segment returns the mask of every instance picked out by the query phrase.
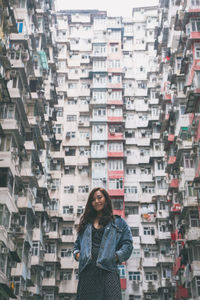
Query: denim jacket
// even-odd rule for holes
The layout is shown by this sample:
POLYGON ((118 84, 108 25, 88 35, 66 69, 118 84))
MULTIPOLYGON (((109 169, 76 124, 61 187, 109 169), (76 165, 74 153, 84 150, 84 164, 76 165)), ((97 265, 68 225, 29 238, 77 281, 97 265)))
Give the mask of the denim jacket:
MULTIPOLYGON (((101 268, 113 272, 117 271, 117 267, 116 254, 118 258, 118 263, 124 262, 129 258, 131 254, 133 249, 133 245, 132 236, 130 229, 125 220, 118 216, 115 216, 115 220, 108 223, 105 227, 104 233, 101 242, 99 252, 96 265, 101 268)), ((92 224, 88 223, 86 226, 85 230, 79 234, 75 242, 73 254, 76 260, 76 254, 80 252, 79 265, 79 273, 89 264, 91 260, 92 244, 92 224)))

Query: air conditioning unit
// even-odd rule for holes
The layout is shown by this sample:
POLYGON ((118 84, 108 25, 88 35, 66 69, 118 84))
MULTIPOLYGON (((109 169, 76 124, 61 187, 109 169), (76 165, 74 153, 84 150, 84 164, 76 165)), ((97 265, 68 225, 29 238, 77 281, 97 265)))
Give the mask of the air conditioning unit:
POLYGON ((69 132, 66 133, 66 138, 70 138, 71 137, 71 133, 69 132))
POLYGON ((101 160, 101 164, 105 164, 107 162, 105 160, 101 160))
POLYGON ((57 222, 57 218, 52 218, 51 221, 52 223, 56 223, 57 222))
POLYGON ((83 169, 83 166, 78 166, 78 169, 81 170, 83 169))

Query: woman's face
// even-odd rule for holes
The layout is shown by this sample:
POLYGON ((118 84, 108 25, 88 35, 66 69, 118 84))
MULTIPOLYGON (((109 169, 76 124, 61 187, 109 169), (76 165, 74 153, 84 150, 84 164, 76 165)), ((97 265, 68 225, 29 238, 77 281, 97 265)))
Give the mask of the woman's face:
POLYGON ((106 200, 103 194, 100 190, 99 190, 95 192, 94 195, 92 203, 93 208, 98 212, 102 211, 105 205, 105 202, 106 200))

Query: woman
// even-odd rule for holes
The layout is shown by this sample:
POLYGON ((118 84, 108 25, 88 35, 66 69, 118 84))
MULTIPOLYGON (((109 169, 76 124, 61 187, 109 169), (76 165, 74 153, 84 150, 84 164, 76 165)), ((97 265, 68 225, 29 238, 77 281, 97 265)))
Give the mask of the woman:
POLYGON ((79 261, 79 279, 76 300, 121 300, 121 295, 120 282, 117 265, 125 261, 130 257, 133 248, 132 243, 132 235, 130 229, 125 221, 120 216, 113 216, 111 200, 106 190, 98 187, 92 190, 89 195, 84 214, 81 218, 78 230, 78 236, 75 244, 73 253, 76 260, 79 261))

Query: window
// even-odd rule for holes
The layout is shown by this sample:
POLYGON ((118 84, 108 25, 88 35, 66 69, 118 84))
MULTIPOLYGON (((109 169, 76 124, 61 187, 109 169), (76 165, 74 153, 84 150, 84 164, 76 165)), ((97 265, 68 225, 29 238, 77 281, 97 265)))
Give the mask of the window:
POLYGON ((157 279, 157 273, 155 272, 145 272, 145 277, 146 281, 156 281, 157 279))
POLYGON ((62 230, 62 235, 72 235, 73 233, 73 227, 63 227, 62 230))
POLYGON ((53 278, 55 276, 55 272, 54 265, 46 265, 45 267, 44 274, 44 278, 53 278))
POLYGON ((73 206, 63 206, 63 214, 73 214, 73 206))
POLYGON ((83 186, 79 186, 78 189, 78 193, 88 193, 89 191, 89 186, 87 185, 83 186))
POLYGON ((128 272, 128 276, 129 280, 134 281, 140 281, 140 272, 128 272))
POLYGON ((66 137, 67 139, 71 138, 75 138, 76 136, 76 132, 72 131, 73 132, 68 131, 67 133, 66 131, 66 137))
POLYGON ((70 122, 75 122, 77 120, 77 116, 75 115, 67 115, 67 121, 70 122))
POLYGON ((64 186, 64 193, 67 194, 73 194, 74 192, 74 186, 72 185, 68 185, 64 186))
POLYGON ((148 149, 144 149, 146 148, 140 150, 140 156, 148 156, 150 152, 150 150, 148 149))
POLYGON ((39 254, 39 242, 33 242, 32 247, 32 255, 34 256, 38 256, 39 254))
POLYGON ((93 112, 93 117, 101 117, 106 116, 106 109, 104 108, 97 108, 99 109, 94 109, 93 112))
POLYGON ((164 170, 165 163, 162 161, 157 161, 157 169, 160 170, 164 170))
POLYGON ((120 210, 124 209, 123 208, 123 199, 112 199, 113 209, 120 210))
POLYGON ((194 168, 194 161, 189 155, 185 155, 184 158, 184 167, 187 168, 194 168))
POLYGON ((195 57, 196 59, 200 59, 200 44, 195 44, 195 57))
POLYGON ((126 173, 127 175, 131 175, 136 174, 136 168, 132 167, 127 167, 126 169, 126 173))
POLYGON ((77 280, 79 279, 79 274, 78 270, 75 270, 76 281, 77 280))
POLYGON ((65 156, 75 156, 76 154, 76 149, 75 148, 67 147, 65 149, 65 156))
POLYGON ((85 131, 80 131, 79 134, 79 138, 82 139, 89 139, 90 135, 89 137, 89 132, 85 131))
POLYGON ((144 235, 155 235, 155 228, 153 227, 144 227, 143 229, 144 235))
POLYGON ((139 237, 139 227, 131 227, 130 230, 131 228, 132 236, 135 237, 139 237))
POLYGON ((64 169, 65 174, 68 175, 75 175, 75 166, 65 166, 64 169))
POLYGON ((148 194, 155 193, 155 187, 151 185, 143 185, 141 186, 142 188, 142 193, 148 194))
POLYGON ((0 118, 3 119, 13 119, 15 116, 15 107, 14 105, 4 104, 5 105, 1 105, 0 118))
POLYGON ((60 271, 60 280, 71 280, 72 278, 72 270, 64 270, 60 271))
POLYGON ((198 210, 191 210, 189 214, 190 222, 191 227, 198 227, 200 226, 199 217, 198 210))
POLYGON ((72 99, 68 99, 68 103, 67 101, 68 105, 76 105, 77 104, 77 100, 72 99))
POLYGON ((55 126, 54 124, 53 131, 55 134, 61 134, 62 132, 62 125, 60 124, 56 124, 55 126))
POLYGON ((115 189, 123 189, 123 179, 121 178, 117 178, 119 179, 110 179, 109 182, 109 189, 112 189, 110 190, 115 189))
POLYGON ((102 125, 94 125, 92 128, 94 133, 101 134, 105 133, 106 129, 106 126, 102 125))
POLYGON ((171 269, 167 268, 164 267, 162 270, 162 278, 169 279, 171 278, 172 274, 171 273, 171 269))
POLYGON ((123 144, 121 143, 109 143, 108 145, 109 151, 114 152, 119 152, 123 151, 123 144))
POLYGON ((85 147, 80 147, 79 152, 80 156, 90 156, 90 149, 85 147))
POLYGON ((45 300, 54 300, 54 296, 53 292, 51 293, 45 294, 44 299, 45 300))
POLYGON ((191 0, 191 5, 194 6, 198 6, 199 8, 200 4, 200 0, 191 0))
POLYGON ((109 160, 108 162, 109 170, 115 170, 113 171, 119 170, 123 170, 123 160, 121 159, 112 159, 114 160, 109 160))
POLYGON ((56 253, 56 245, 53 243, 48 243, 50 244, 45 244, 45 253, 52 254, 56 253))
POLYGON ((139 210, 138 206, 127 206, 126 204, 125 209, 125 214, 128 215, 135 215, 139 214, 139 210))
POLYGON ((162 232, 168 232, 169 231, 168 226, 166 221, 159 221, 158 225, 159 223, 159 231, 162 232))
POLYGON ((72 255, 72 251, 73 253, 72 249, 68 248, 62 248, 61 251, 61 257, 71 257, 72 255))
POLYGON ((193 19, 192 17, 191 21, 191 25, 192 31, 200 32, 200 19, 193 19))
POLYGON ((63 108, 62 107, 58 107, 54 110, 56 110, 56 116, 59 117, 63 117, 63 108))
POLYGON ((158 257, 158 251, 159 250, 148 247, 145 247, 147 248, 144 248, 144 257, 147 258, 158 257))
POLYGON ((104 142, 93 142, 92 145, 92 150, 93 152, 97 152, 102 151, 102 153, 105 149, 105 145, 104 142))

